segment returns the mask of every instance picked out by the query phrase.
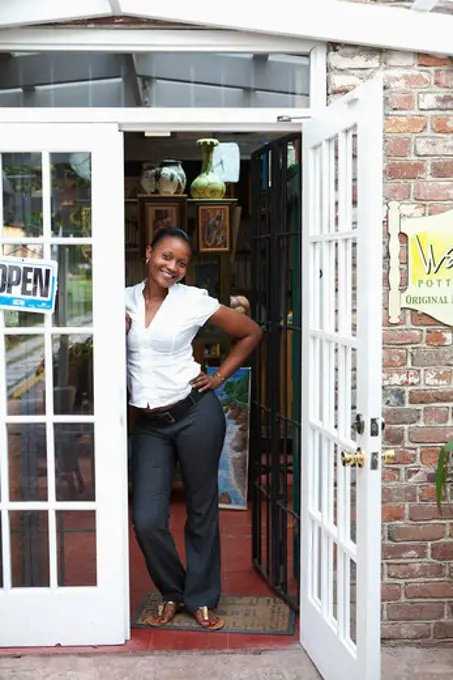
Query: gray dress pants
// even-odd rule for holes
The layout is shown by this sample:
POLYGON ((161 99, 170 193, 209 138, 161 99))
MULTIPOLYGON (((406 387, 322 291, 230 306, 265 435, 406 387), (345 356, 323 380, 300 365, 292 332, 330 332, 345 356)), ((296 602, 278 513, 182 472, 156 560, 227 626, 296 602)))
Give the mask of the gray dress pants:
POLYGON ((151 577, 164 599, 185 604, 191 612, 204 605, 212 609, 217 606, 221 591, 220 542, 218 502, 218 469, 226 428, 223 409, 214 392, 207 392, 179 421, 169 424, 153 421, 139 415, 132 439, 131 466, 133 509, 132 515, 135 532, 151 577), (169 505, 175 466, 178 460, 180 465, 186 497, 187 517, 185 527, 186 571, 181 563, 169 527, 169 505))

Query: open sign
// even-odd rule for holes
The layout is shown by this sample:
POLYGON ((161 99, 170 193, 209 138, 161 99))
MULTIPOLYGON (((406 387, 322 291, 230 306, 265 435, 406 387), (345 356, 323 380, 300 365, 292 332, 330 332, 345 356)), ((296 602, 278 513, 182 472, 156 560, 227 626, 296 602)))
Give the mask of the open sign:
POLYGON ((47 261, 13 257, 0 257, 0 308, 3 309, 43 313, 50 313, 54 311, 58 271, 58 261, 47 261))

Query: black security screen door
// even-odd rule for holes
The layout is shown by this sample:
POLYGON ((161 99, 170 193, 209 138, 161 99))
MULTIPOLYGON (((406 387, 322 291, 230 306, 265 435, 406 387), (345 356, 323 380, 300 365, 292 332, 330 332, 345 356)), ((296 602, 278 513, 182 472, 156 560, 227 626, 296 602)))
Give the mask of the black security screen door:
POLYGON ((251 444, 251 485, 253 520, 253 562, 270 586, 294 608, 298 609, 299 595, 300 533, 301 343, 301 135, 292 135, 273 142, 253 154, 252 161, 252 189, 253 223, 252 250, 253 317, 263 328, 265 335, 255 358, 252 376, 251 444))

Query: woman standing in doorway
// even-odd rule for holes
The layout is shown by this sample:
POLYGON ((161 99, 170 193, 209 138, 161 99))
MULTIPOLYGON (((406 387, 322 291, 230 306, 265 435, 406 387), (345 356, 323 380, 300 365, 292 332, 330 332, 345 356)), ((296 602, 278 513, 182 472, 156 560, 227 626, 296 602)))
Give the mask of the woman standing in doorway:
POLYGON ((163 598, 157 616, 147 620, 150 625, 161 626, 169 623, 182 606, 186 606, 202 628, 217 630, 225 624, 215 613, 221 592, 220 545, 218 506, 218 467, 225 434, 224 413, 214 391, 241 366, 259 342, 262 332, 258 325, 246 316, 221 305, 204 290, 179 283, 185 275, 192 253, 187 234, 177 228, 162 228, 146 251, 147 277, 144 282, 126 289, 126 315, 128 383, 131 404, 136 410, 131 460, 134 529, 151 577, 163 598), (192 342, 200 327, 208 322, 237 339, 235 346, 214 375, 209 376, 201 371, 192 354, 192 342), (187 517, 185 528, 186 570, 181 564, 169 526, 169 506, 174 471, 177 460, 180 465, 186 495, 187 517))

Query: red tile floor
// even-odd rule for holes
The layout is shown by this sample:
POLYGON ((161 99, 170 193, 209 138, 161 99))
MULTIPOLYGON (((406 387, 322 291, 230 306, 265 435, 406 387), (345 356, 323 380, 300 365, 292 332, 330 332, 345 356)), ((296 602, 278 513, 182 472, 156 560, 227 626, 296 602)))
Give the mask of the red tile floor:
MULTIPOLYGON (((162 629, 132 629, 131 638, 126 644, 120 646, 35 648, 19 649, 0 649, 0 655, 11 654, 35 654, 115 652, 122 653, 176 651, 192 651, 261 650, 292 647, 298 643, 298 627, 297 622, 293 636, 276 636, 201 631, 174 631, 162 629)), ((228 594, 243 595, 275 595, 252 567, 251 546, 251 511, 221 510, 222 571, 223 591, 228 594)), ((136 614, 148 591, 153 588, 146 570, 143 558, 131 527, 130 536, 131 619, 136 614)), ((175 488, 171 505, 171 527, 180 555, 184 561, 184 535, 185 507, 181 492, 175 488)))

